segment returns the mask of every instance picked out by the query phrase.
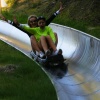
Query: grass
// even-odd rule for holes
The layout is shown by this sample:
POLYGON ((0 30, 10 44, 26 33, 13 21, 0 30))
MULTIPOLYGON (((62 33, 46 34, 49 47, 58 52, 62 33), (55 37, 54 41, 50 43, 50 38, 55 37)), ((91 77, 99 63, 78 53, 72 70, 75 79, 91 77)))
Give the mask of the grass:
POLYGON ((38 65, 23 54, 13 48, 1 41, 0 42, 0 68, 3 68, 3 66, 8 66, 6 65, 12 64, 18 67, 12 72, 8 72, 0 71, 0 100, 41 100, 57 100, 56 93, 53 86, 47 76, 38 65))
POLYGON ((100 39, 100 26, 98 27, 88 27, 88 33, 100 39))

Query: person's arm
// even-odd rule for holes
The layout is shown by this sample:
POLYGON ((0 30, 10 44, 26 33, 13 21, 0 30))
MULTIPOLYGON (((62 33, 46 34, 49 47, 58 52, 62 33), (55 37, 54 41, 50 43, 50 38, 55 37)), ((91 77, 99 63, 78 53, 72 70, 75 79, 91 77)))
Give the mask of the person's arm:
POLYGON ((15 17, 13 20, 14 21, 9 21, 9 24, 13 25, 15 27, 24 32, 30 37, 32 35, 34 35, 28 31, 27 30, 27 29, 22 28, 25 26, 26 28, 26 26, 19 23, 15 17))
POLYGON ((14 26, 17 28, 22 31, 26 33, 29 37, 33 35, 33 34, 28 31, 27 32, 27 28, 26 31, 23 27, 22 29, 22 26, 14 26))
POLYGON ((32 33, 28 32, 28 31, 23 29, 22 27, 24 26, 22 25, 17 21, 16 17, 14 17, 13 21, 6 19, 7 18, 2 15, 0 15, 1 20, 3 20, 7 22, 13 26, 24 32, 30 37, 32 35, 34 35, 32 33))
POLYGON ((59 13, 59 10, 55 12, 50 18, 46 20, 46 26, 48 26, 59 13))
POLYGON ((12 21, 7 19, 7 18, 2 15, 0 15, 0 19, 5 21, 9 23, 10 25, 12 22, 12 21))
POLYGON ((32 35, 36 34, 37 32, 37 30, 36 32, 37 28, 32 28, 25 26, 20 27, 25 31, 31 34, 32 35))
POLYGON ((62 2, 60 2, 60 6, 59 10, 58 10, 54 13, 52 14, 50 18, 46 20, 46 25, 48 26, 53 20, 63 9, 62 2))
POLYGON ((15 16, 14 16, 13 20, 13 24, 12 25, 24 32, 29 36, 29 37, 35 33, 35 29, 33 29, 27 26, 20 24, 15 16))

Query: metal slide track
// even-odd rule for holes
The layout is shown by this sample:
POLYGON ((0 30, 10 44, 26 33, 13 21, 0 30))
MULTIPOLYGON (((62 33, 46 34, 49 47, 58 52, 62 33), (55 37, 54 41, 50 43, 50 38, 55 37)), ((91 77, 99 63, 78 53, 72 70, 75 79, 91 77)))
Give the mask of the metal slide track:
MULTIPOLYGON (((68 72, 64 74, 65 75, 61 78, 55 77, 55 76, 50 74, 47 72, 56 90, 57 96, 58 96, 58 100, 100 100, 100 39, 98 39, 92 36, 90 36, 83 32, 76 30, 72 28, 52 23, 50 26, 53 30, 55 32, 58 34, 58 44, 57 49, 61 48, 63 51, 64 58, 66 59, 65 62, 66 64, 68 61, 69 65, 68 68, 68 72)), ((23 32, 3 21, 0 21, 0 39, 5 42, 19 50, 29 57, 31 58, 30 55, 31 48, 30 44, 30 40, 28 36, 23 32)))

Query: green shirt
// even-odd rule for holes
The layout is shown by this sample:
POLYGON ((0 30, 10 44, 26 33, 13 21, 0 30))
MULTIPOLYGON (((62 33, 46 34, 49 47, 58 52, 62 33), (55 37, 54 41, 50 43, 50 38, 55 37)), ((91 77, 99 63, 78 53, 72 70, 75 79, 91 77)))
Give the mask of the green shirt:
POLYGON ((50 27, 49 26, 45 26, 45 28, 43 29, 39 28, 41 27, 32 28, 25 26, 23 26, 23 29, 29 32, 34 35, 37 41, 39 41, 41 36, 45 36, 49 35, 52 39, 55 44, 56 39, 54 33, 50 27))

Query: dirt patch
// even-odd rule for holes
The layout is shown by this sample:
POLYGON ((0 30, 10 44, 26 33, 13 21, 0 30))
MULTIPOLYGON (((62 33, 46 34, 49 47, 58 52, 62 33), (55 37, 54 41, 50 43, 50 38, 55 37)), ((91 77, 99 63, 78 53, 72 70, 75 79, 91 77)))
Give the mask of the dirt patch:
POLYGON ((17 66, 13 64, 10 64, 0 67, 0 72, 11 73, 12 73, 16 70, 18 66, 17 66))

